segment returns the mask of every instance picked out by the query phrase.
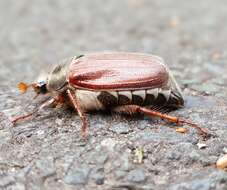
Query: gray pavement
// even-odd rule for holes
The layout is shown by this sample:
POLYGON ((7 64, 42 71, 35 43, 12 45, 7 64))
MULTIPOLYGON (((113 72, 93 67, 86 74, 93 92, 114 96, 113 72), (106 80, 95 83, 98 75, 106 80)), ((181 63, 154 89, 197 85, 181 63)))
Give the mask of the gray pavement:
POLYGON ((227 118, 226 114, 227 106, 227 60, 227 29, 226 25, 227 7, 227 0, 198 0, 185 1, 177 0, 120 0, 82 0, 54 0, 22 0, 18 1, 8 0, 0 0, 0 127, 0 189, 38 189, 158 189, 181 190, 222 190, 227 189, 227 172, 215 168, 215 162, 221 156, 227 153, 227 118), (204 141, 197 135, 196 131, 191 129, 185 134, 176 133, 174 125, 160 120, 146 117, 137 117, 133 118, 106 114, 88 114, 91 126, 89 130, 89 140, 85 143, 80 133, 80 119, 74 112, 65 108, 56 109, 50 108, 40 113, 38 117, 19 124, 16 128, 12 128, 10 120, 13 116, 35 108, 42 101, 42 97, 32 102, 33 94, 20 95, 16 87, 17 83, 21 81, 33 81, 40 73, 61 60, 75 55, 104 51, 127 51, 153 53, 163 57, 168 65, 173 71, 183 90, 187 102, 184 108, 170 114, 193 120, 217 136, 204 141), (138 162, 139 153, 143 152, 142 164, 138 162), (204 149, 199 149, 198 143, 207 145, 204 149), (31 101, 30 107, 23 108, 31 101))

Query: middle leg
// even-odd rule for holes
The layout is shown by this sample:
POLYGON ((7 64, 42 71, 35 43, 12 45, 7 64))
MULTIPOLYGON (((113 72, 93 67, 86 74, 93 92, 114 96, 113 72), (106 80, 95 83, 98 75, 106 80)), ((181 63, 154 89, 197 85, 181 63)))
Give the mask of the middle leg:
POLYGON ((76 96, 75 93, 72 92, 72 90, 68 89, 67 88, 66 92, 69 98, 69 99, 73 105, 75 109, 78 113, 79 117, 81 118, 82 124, 82 133, 85 138, 87 135, 87 130, 89 126, 87 118, 84 113, 80 106, 80 105, 76 96))

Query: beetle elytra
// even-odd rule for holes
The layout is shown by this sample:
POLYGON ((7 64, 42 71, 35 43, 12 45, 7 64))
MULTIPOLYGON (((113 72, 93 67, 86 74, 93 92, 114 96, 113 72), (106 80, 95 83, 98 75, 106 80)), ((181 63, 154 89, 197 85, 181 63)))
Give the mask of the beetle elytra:
POLYGON ((75 57, 70 60, 58 65, 50 71, 46 78, 42 81, 35 82, 28 85, 24 83, 19 83, 19 89, 24 92, 31 86, 37 94, 50 94, 50 98, 31 113, 23 116, 16 117, 12 122, 15 123, 33 115, 45 107, 53 104, 66 103, 74 107, 82 121, 82 131, 85 136, 88 126, 88 121, 85 113, 90 111, 99 110, 108 110, 119 113, 127 114, 140 113, 152 116, 157 116, 166 120, 180 124, 186 123, 197 129, 201 135, 208 135, 206 130, 191 122, 186 120, 168 115, 160 112, 156 109, 150 109, 146 106, 156 106, 156 108, 162 106, 178 108, 184 106, 184 100, 180 89, 169 69, 164 63, 163 59, 155 55, 135 53, 119 53, 98 53, 79 56, 75 57))

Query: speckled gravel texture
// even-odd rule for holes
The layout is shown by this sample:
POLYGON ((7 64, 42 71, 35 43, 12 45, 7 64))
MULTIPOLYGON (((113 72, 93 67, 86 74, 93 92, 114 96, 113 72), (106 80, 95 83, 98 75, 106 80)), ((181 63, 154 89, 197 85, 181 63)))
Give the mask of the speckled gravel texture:
POLYGON ((176 0, 89 0, 22 0, 18 1, 8 0, 1 0, 0 5, 0 134, 0 189, 10 190, 41 189, 55 190, 66 189, 143 190, 222 190, 227 189, 227 171, 215 169, 215 162, 221 156, 227 153, 227 74, 227 28, 226 24, 227 10, 227 0, 192 0, 188 1, 176 0), (89 137, 86 142, 82 137, 80 131, 80 119, 73 111, 65 108, 49 108, 39 114, 36 118, 21 123, 14 128, 9 124, 12 117, 33 109, 42 101, 42 97, 32 100, 34 95, 31 91, 24 96, 18 93, 16 86, 19 81, 33 81, 40 72, 57 63, 62 59, 81 54, 104 51, 127 51, 151 53, 162 56, 175 75, 182 88, 187 102, 185 108, 169 113, 173 115, 190 119, 212 132, 215 136, 205 141, 200 138, 194 129, 190 129, 186 134, 180 134, 175 131, 176 126, 159 119, 144 117, 128 117, 104 114, 88 115, 90 122, 89 137), (141 163, 136 162, 138 149, 145 153, 141 163), (200 144, 206 144, 205 148, 199 149, 200 144))

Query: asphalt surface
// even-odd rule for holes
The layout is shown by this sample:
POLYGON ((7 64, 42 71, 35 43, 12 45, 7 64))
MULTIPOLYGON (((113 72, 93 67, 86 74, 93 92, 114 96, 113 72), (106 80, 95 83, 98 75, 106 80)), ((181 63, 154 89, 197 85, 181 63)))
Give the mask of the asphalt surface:
POLYGON ((226 115, 227 105, 227 77, 226 73, 227 69, 227 29, 226 24, 227 4, 225 0, 187 1, 175 0, 171 1, 161 0, 152 1, 148 0, 91 0, 69 0, 65 1, 57 0, 22 0, 18 1, 8 0, 1 0, 0 5, 0 133, 0 189, 51 189, 158 189, 181 190, 222 190, 227 189, 227 171, 216 169, 215 164, 217 159, 227 153, 227 119, 226 115), (44 110, 34 119, 20 123, 17 127, 12 127, 10 120, 15 116, 35 108, 44 99, 31 100, 34 95, 31 91, 25 95, 19 94, 16 86, 19 81, 31 82, 36 79, 40 73, 63 59, 77 55, 104 51, 121 51, 142 52, 156 54, 164 58, 167 64, 173 72, 183 90, 187 102, 185 107, 169 114, 192 120, 210 131, 214 136, 205 141, 192 129, 183 134, 175 132, 177 126, 158 119, 143 117, 128 117, 104 114, 89 114, 90 125, 88 142, 83 140, 80 131, 80 119, 73 111, 66 108, 55 109, 51 108, 44 110))

